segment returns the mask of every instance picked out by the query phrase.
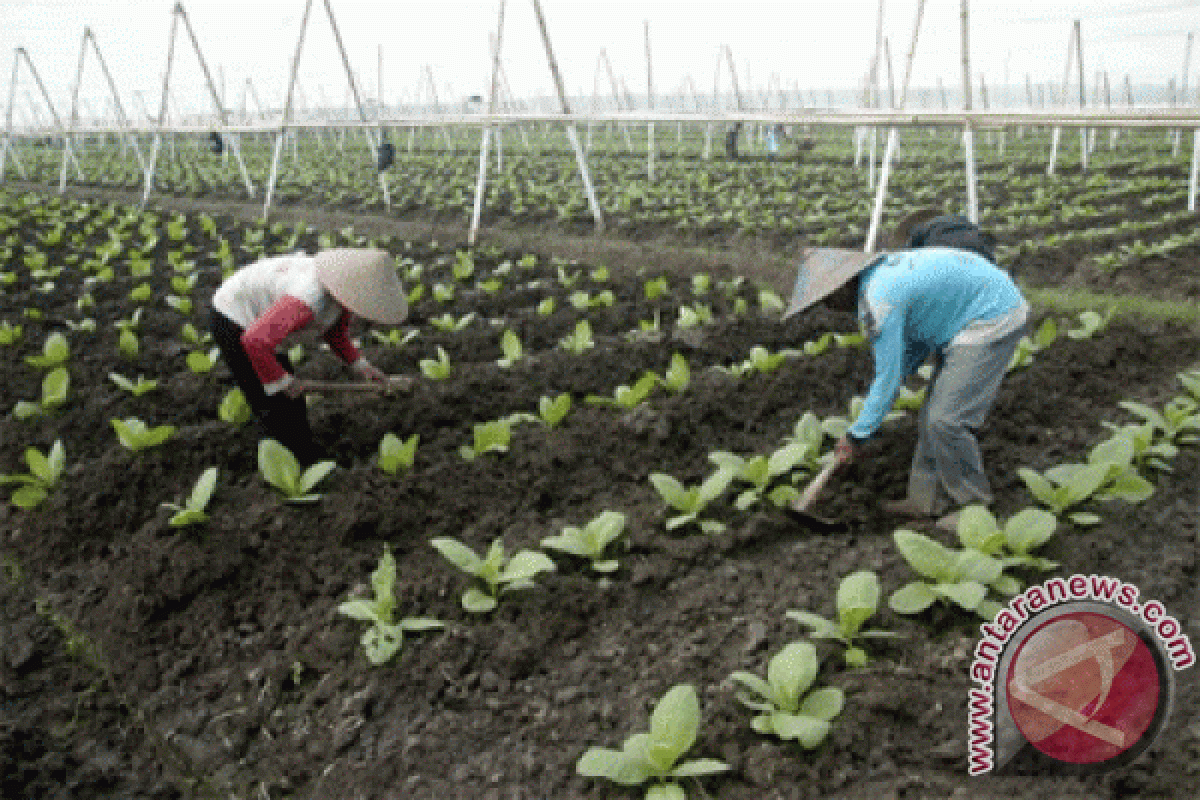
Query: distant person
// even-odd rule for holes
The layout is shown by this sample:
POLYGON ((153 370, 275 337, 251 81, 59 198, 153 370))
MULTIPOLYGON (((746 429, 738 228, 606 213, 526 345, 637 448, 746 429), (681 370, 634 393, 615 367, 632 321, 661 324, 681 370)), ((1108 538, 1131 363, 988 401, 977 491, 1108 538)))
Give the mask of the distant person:
POLYGON ((743 123, 739 121, 732 124, 726 133, 725 142, 726 155, 729 160, 738 160, 738 139, 743 123))
POLYGON ((293 377, 290 360, 279 349, 286 337, 305 328, 316 327, 335 354, 366 380, 385 383, 389 378, 363 356, 348 337, 348 326, 355 314, 381 324, 397 325, 407 317, 407 299, 399 281, 392 258, 382 249, 329 249, 312 256, 302 253, 264 258, 243 267, 223 282, 212 297, 211 330, 224 360, 266 433, 289 449, 305 466, 321 459, 323 452, 314 440, 307 417, 304 382, 293 377))
POLYGON ((776 160, 782 136, 782 125, 773 124, 768 127, 766 135, 766 144, 768 161, 773 162, 776 160))

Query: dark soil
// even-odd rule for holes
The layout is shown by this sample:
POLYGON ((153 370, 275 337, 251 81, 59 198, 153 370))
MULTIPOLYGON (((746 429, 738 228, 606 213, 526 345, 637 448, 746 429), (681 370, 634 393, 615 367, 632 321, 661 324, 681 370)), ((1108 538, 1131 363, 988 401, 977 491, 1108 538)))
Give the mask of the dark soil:
MULTIPOLYGON (((742 361, 755 344, 778 350, 854 324, 853 317, 818 310, 793 321, 729 314, 733 300, 718 291, 698 299, 677 279, 669 296, 647 303, 639 277, 613 263, 614 307, 589 311, 597 347, 576 357, 554 346, 579 318, 548 259, 505 279, 544 282, 536 296, 505 287, 495 298, 463 291, 448 305, 422 299, 411 322, 477 310, 481 317, 457 335, 422 326, 420 338, 398 350, 376 344, 360 329, 366 353, 386 371, 410 373, 441 344, 455 366, 450 378, 393 398, 326 396, 312 405, 312 423, 339 463, 314 506, 289 506, 257 475, 255 422, 235 430, 215 417, 229 379, 223 366, 202 377, 186 371, 181 316, 160 302, 170 275, 162 243, 155 252, 157 300, 145 312, 137 361, 119 358, 113 322, 132 313, 128 270, 95 292, 96 334, 71 334, 71 400, 54 415, 26 421, 0 418, 0 473, 24 472, 23 449, 65 442, 68 468, 62 484, 38 510, 0 509, 0 553, 15 566, 0 585, 0 786, 4 797, 617 798, 635 793, 575 776, 574 763, 589 745, 613 746, 646 724, 655 701, 675 683, 692 683, 700 694, 704 722, 693 754, 724 759, 733 769, 693 795, 726 798, 1045 797, 1190 797, 1200 743, 1194 728, 1200 701, 1191 672, 1182 673, 1170 731, 1153 754, 1126 770, 1099 777, 966 777, 967 671, 979 621, 941 607, 910 620, 883 610, 878 623, 906 637, 873 650, 868 669, 846 670, 837 651, 823 644, 820 682, 845 688, 848 703, 825 744, 811 752, 755 734, 727 679, 734 670, 764 671, 767 658, 805 631, 783 617, 788 608, 831 614, 838 579, 855 569, 876 569, 888 594, 911 578, 876 502, 903 493, 914 435, 914 416, 889 424, 830 494, 822 512, 848 523, 847 532, 816 536, 769 510, 739 512, 721 501, 711 514, 729 526, 721 535, 664 531, 663 506, 646 477, 663 471, 691 483, 709 473, 708 452, 763 453, 775 448, 804 411, 844 413, 851 394, 864 394, 872 372, 868 351, 854 347, 786 361, 775 373, 734 378, 705 368, 742 361), (625 512, 630 534, 607 586, 576 559, 554 556, 559 568, 480 617, 458 607, 466 581, 427 542, 453 536, 481 552, 497 536, 515 551, 607 509, 625 512), (440 618, 446 630, 411 635, 389 665, 371 668, 358 643, 363 629, 335 608, 368 578, 386 544, 397 558, 399 614, 440 618), (462 460, 472 424, 535 408, 541 395, 571 392, 576 404, 559 429, 520 424, 507 454, 462 460), (693 384, 675 397, 660 390, 642 410, 626 413, 582 402, 666 366, 675 351, 688 357, 693 384), (181 501, 204 468, 221 471, 206 525, 173 529, 160 503, 181 501), (168 445, 135 455, 120 447, 108 420, 129 415, 178 428, 168 445), (420 437, 415 468, 392 478, 374 466, 377 443, 387 431, 420 437), (503 329, 517 330, 531 359, 507 370, 494 365, 503 329), (674 329, 680 304, 711 303, 718 321, 693 332, 674 329), (107 381, 109 371, 158 378, 159 391, 134 399, 107 381), (662 342, 631 342, 623 335, 658 310, 665 325, 662 342), (544 320, 533 309, 549 294, 559 311, 544 320)), ((1060 340, 1006 380, 981 440, 1001 516, 1031 503, 1016 470, 1082 459, 1127 398, 1160 404, 1176 391, 1174 374, 1198 361, 1196 331, 1118 321, 1091 341, 1060 340)), ((1147 503, 1101 505, 1102 524, 1087 530, 1064 529, 1044 550, 1066 573, 1103 573, 1136 584, 1196 633, 1198 453, 1184 449, 1147 503)), ((24 277, 0 296, 3 317, 26 328, 21 343, 0 349, 0 407, 38 396, 41 375, 22 360, 77 313, 78 280, 64 273, 56 294, 39 294, 24 277), (22 319, 20 309, 35 304, 45 318, 22 319)), ((448 280, 447 252, 391 240, 387 246, 428 266, 423 281, 448 280)), ((330 355, 311 348, 300 374, 330 378, 344 375, 330 355)), ((196 300, 210 295, 219 275, 203 262, 196 300)), ((521 251, 477 257, 476 278, 521 251)), ((238 227, 222 217, 221 233, 240 242, 238 227)))

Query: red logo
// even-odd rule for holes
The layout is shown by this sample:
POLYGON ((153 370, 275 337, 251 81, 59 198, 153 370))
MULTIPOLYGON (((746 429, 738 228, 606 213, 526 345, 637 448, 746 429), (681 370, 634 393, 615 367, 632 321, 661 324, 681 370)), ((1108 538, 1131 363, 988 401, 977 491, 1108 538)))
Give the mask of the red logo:
POLYGON ((1121 756, 1140 742, 1156 718, 1161 690, 1160 675, 1153 653, 1140 636, 1123 623, 1106 614, 1082 611, 1059 615, 1040 626, 1020 643, 1005 677, 1010 715, 1023 735, 1037 750, 1058 761, 1074 764, 1098 764, 1121 756))

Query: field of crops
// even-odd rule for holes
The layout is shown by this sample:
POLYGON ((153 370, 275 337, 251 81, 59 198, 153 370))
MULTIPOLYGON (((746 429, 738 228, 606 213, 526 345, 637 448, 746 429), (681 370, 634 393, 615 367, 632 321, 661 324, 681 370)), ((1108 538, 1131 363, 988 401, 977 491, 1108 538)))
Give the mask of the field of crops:
MULTIPOLYGON (((1063 778, 1030 759, 1031 778, 966 776, 967 669, 980 617, 1007 594, 1048 574, 1118 574, 1195 627, 1198 455, 1188 431, 1200 425, 1197 332, 1180 324, 1039 310, 981 437, 1000 520, 1052 520, 1032 538, 984 546, 979 529, 918 533, 987 558, 1025 559, 989 580, 985 601, 950 591, 922 611, 893 596, 920 579, 877 500, 904 492, 922 387, 910 386, 895 416, 833 490, 826 510, 848 529, 822 536, 791 523, 776 509, 812 476, 869 385, 872 361, 851 316, 818 309, 784 324, 777 292, 726 270, 692 274, 651 261, 639 268, 576 262, 557 253, 463 247, 372 232, 247 223, 220 213, 183 213, 56 197, 23 189, 0 190, 0 525, 1 532, 0 793, 3 797, 622 798, 641 794, 576 771, 588 747, 620 748, 674 686, 692 686, 699 701, 698 736, 685 758, 717 759, 729 769, 678 781, 690 798, 1176 797, 1198 768, 1200 694, 1184 674, 1169 736, 1134 768, 1101 777, 1063 778), (383 246, 395 255, 413 311, 405 326, 351 330, 376 365, 417 379, 411 392, 384 397, 331 395, 314 398, 309 414, 338 466, 304 489, 264 468, 259 436, 204 331, 208 300, 224 272, 263 255, 347 244, 383 246), (756 732, 736 672, 766 676, 772 657, 802 641, 813 641, 811 725, 799 742, 756 732), (865 570, 855 596, 873 612, 865 626, 901 636, 858 640, 867 659, 831 639, 814 639, 789 610, 837 618, 840 581, 865 570), (389 592, 409 631, 365 640, 362 606, 389 592), (464 574, 500 540, 512 561, 489 582, 464 574), (589 557, 564 553, 571 527, 601 536, 589 557)), ((1030 286, 1070 285, 1194 300, 1199 237, 1185 208, 1185 168, 1161 133, 1125 135, 1111 152, 1103 136, 1087 173, 1069 159, 1058 178, 1044 175, 1045 135, 1030 133, 981 166, 983 222, 1001 241, 1001 261, 1030 286)), ((602 202, 623 236, 727 246, 762 241, 786 256, 800 241, 860 247, 870 201, 846 134, 828 135, 799 163, 696 161, 700 139, 661 157, 652 187, 641 156, 595 158, 602 202)), ((490 190, 488 224, 579 234, 591 223, 567 152, 527 151, 510 136, 501 182, 490 190)), ((466 215, 475 155, 417 149, 409 160, 400 137, 392 182, 397 216, 466 215)), ((367 151, 351 142, 289 168, 281 197, 294 207, 381 211, 367 151)), ((932 140, 898 170, 888 216, 916 201, 959 210, 963 179, 950 138, 932 140)), ((182 142, 162 181, 168 193, 237 202, 236 169, 182 142)), ((96 187, 137 189, 135 162, 115 149, 82 158, 96 187)), ((303 377, 345 377, 314 338, 291 352, 303 377)), ((48 152, 32 178, 53 182, 58 166, 48 152)), ((265 153, 248 147, 253 176, 262 181, 265 153)))

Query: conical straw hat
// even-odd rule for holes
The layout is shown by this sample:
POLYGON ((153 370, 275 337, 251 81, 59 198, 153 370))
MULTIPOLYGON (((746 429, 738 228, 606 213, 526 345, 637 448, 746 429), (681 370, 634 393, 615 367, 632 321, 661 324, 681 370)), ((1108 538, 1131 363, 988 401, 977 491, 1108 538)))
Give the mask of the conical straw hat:
POLYGON ((934 208, 924 208, 912 212, 904 217, 890 233, 883 245, 888 250, 898 250, 911 248, 910 241, 913 230, 926 222, 944 214, 941 210, 934 208))
POLYGON ((830 248, 810 248, 803 251, 790 304, 783 316, 784 319, 802 311, 830 295, 884 255, 880 253, 830 248))
POLYGON ((383 324, 399 324, 407 317, 407 299, 396 272, 393 260, 385 250, 372 249, 342 248, 322 251, 314 256, 317 277, 322 286, 333 295, 336 300, 356 315, 383 324))

